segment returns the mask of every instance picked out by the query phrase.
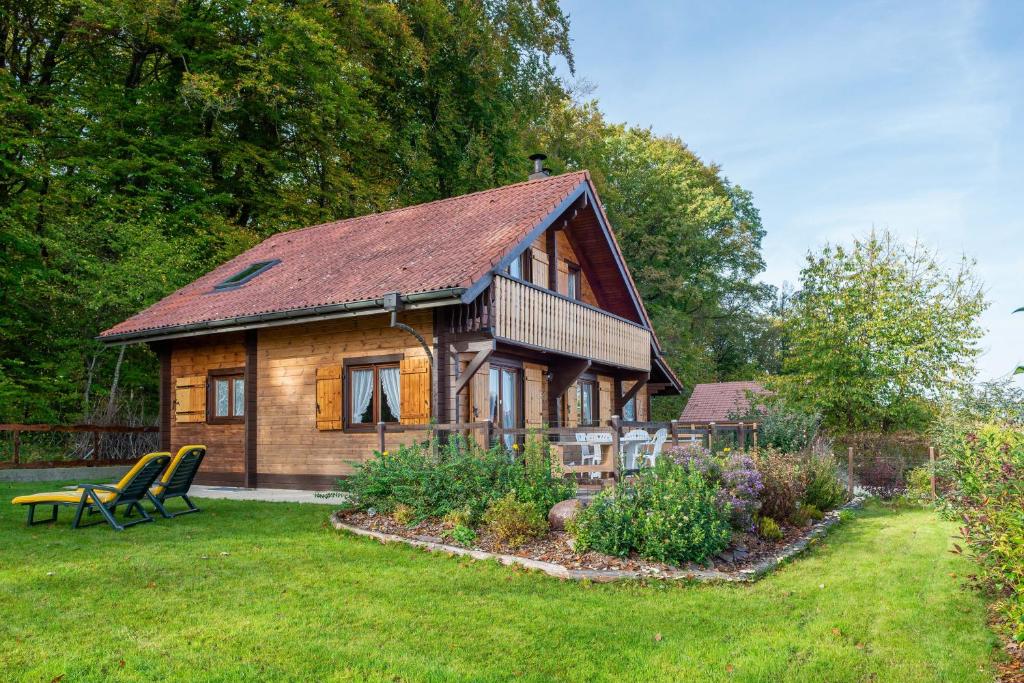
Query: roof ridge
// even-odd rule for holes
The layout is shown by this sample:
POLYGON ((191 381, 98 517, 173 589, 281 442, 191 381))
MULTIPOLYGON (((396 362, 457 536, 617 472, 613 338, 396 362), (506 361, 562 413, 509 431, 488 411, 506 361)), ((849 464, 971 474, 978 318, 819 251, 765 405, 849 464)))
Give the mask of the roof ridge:
POLYGON ((395 208, 384 211, 377 212, 328 221, 314 225, 301 227, 272 234, 265 241, 285 235, 290 235, 313 229, 339 225, 344 223, 374 217, 384 216, 402 211, 420 207, 442 204, 475 196, 528 185, 542 183, 575 175, 578 175, 587 180, 590 176, 588 169, 581 169, 547 177, 527 180, 468 193, 395 208))

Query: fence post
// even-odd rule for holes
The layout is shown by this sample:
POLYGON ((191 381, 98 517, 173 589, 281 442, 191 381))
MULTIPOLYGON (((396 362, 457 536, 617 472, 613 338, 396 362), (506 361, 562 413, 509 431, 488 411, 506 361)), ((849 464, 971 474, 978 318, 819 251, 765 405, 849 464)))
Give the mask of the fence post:
POLYGON ((852 498, 854 494, 854 460, 853 456, 854 450, 852 446, 848 448, 848 495, 852 498))
POLYGON ((619 416, 612 416, 613 429, 612 434, 612 442, 610 446, 610 456, 612 460, 612 473, 614 481, 621 481, 621 459, 619 454, 620 448, 620 435, 621 421, 619 416))
POLYGON ((671 420, 670 425, 670 429, 673 446, 677 448, 679 447, 678 420, 671 420))
POLYGON ((752 424, 752 444, 755 450, 758 446, 758 426, 756 422, 752 424))
POLYGON ((20 461, 20 430, 13 430, 13 440, 12 461, 14 465, 18 465, 20 461))
POLYGON ((714 441, 717 437, 717 428, 715 422, 709 422, 708 445, 708 449, 713 452, 714 448, 714 441))
POLYGON ((383 421, 377 422, 377 428, 379 444, 379 451, 382 455, 386 449, 386 439, 385 435, 386 425, 383 421))
POLYGON ((100 448, 99 431, 92 431, 93 443, 93 456, 94 460, 100 460, 100 448))
POLYGON ((746 450, 746 431, 744 423, 742 421, 738 423, 737 442, 737 450, 746 450))
POLYGON ((931 497, 933 502, 937 499, 936 480, 935 457, 935 450, 934 446, 930 446, 929 449, 930 473, 930 481, 931 497))

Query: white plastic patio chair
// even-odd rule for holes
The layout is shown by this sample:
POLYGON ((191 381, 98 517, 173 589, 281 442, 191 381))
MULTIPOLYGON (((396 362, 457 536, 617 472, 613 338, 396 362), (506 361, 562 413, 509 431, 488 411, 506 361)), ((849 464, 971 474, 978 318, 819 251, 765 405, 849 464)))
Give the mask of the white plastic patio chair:
POLYGON ((651 441, 642 446, 643 458, 647 466, 652 467, 655 465, 657 460, 668 437, 668 430, 664 428, 660 428, 655 434, 651 441))
MULTIPOLYGON (((581 456, 581 465, 599 465, 603 460, 601 452, 601 445, 588 442, 588 435, 585 433, 575 433, 576 441, 580 444, 581 456)), ((595 479, 600 478, 600 472, 590 472, 589 474, 591 479, 595 479)))
POLYGON ((637 458, 642 447, 651 441, 651 437, 644 429, 633 429, 625 434, 620 441, 621 445, 621 455, 624 471, 637 470, 639 467, 637 462, 637 458))

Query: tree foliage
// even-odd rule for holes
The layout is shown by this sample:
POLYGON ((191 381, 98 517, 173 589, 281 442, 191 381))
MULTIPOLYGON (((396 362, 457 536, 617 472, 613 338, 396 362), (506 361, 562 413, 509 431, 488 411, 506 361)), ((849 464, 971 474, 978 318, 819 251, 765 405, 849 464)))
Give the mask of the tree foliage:
MULTIPOLYGON (((651 130, 606 123, 596 102, 576 103, 566 99, 538 135, 537 147, 548 151, 550 165, 556 170, 589 169, 670 363, 685 385, 718 379, 747 378, 763 369, 773 358, 770 324, 760 313, 772 300, 774 288, 755 280, 765 267, 760 248, 765 229, 749 192, 730 182, 716 165, 705 163, 677 137, 655 135, 651 130)), ((663 419, 678 417, 680 405, 672 404, 662 414, 663 419)))
POLYGON ((131 348, 123 358, 93 341, 97 332, 139 310, 271 233, 521 180, 526 153, 522 132, 537 124, 565 93, 551 62, 558 55, 570 59, 567 19, 554 0, 367 2, 352 0, 277 2, 269 0, 0 0, 0 341, 0 420, 65 420, 93 414, 119 376, 124 392, 143 392, 153 407, 155 364, 145 348, 131 348))
POLYGON ((782 373, 771 384, 788 401, 823 414, 826 426, 842 431, 870 428, 922 428, 931 416, 934 399, 970 380, 982 331, 977 320, 986 305, 980 286, 972 274, 973 263, 965 259, 952 269, 945 269, 935 255, 918 244, 904 245, 887 232, 872 232, 849 247, 828 245, 819 254, 809 254, 787 328, 789 346, 782 373))

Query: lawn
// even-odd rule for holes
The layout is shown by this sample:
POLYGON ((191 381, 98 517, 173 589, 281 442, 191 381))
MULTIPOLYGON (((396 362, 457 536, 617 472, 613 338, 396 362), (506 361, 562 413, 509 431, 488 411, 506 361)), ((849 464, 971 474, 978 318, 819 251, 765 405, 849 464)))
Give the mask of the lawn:
POLYGON ((503 680, 521 676, 531 680, 888 681, 990 681, 997 640, 986 627, 986 607, 980 596, 960 587, 968 562, 947 552, 953 528, 926 511, 899 511, 871 507, 841 525, 809 553, 753 586, 669 585, 579 585, 486 563, 459 560, 342 535, 327 525, 328 506, 200 500, 205 512, 116 532, 105 526, 72 531, 68 509, 57 527, 24 527, 24 510, 6 504, 11 497, 40 487, 0 482, 0 680, 97 681, 206 680, 210 681, 503 680))

